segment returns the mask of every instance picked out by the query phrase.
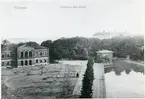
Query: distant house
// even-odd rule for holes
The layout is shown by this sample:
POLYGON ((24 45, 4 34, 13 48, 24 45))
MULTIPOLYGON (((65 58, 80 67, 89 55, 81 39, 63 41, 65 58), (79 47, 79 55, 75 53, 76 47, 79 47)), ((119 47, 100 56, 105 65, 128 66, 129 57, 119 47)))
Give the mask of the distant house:
POLYGON ((1 62, 3 63, 1 63, 3 67, 14 66, 12 67, 23 66, 31 66, 40 65, 44 65, 49 63, 49 49, 45 47, 39 45, 35 46, 34 46, 27 44, 26 43, 19 46, 11 46, 13 45, 9 43, 7 44, 2 46, 1 57, 1 62))
POLYGON ((98 32, 93 35, 93 37, 101 39, 108 39, 113 38, 117 36, 123 37, 128 36, 130 35, 126 32, 111 32, 101 31, 103 32, 98 32))
POLYGON ((105 50, 100 50, 95 53, 97 53, 96 57, 98 58, 95 58, 99 60, 95 60, 98 62, 103 63, 112 63, 113 55, 113 51, 105 50))
POLYGON ((11 44, 9 41, 5 40, 3 41, 3 45, 1 45, 1 66, 6 67, 16 66, 16 45, 15 44, 11 44))

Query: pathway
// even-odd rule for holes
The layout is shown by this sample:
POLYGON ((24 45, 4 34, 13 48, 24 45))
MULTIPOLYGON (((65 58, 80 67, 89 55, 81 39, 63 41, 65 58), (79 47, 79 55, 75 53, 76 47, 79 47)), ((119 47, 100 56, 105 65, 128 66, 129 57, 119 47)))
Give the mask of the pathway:
POLYGON ((125 62, 132 63, 137 65, 144 66, 144 64, 142 63, 130 60, 124 60, 125 62))
POLYGON ((87 68, 86 63, 84 66, 83 64, 79 73, 79 77, 77 81, 76 85, 73 91, 73 95, 81 95, 82 82, 84 75, 84 74, 86 70, 86 66, 87 68))
POLYGON ((94 69, 94 76, 95 80, 94 78, 92 89, 93 89, 93 96, 91 97, 96 98, 105 98, 106 96, 105 80, 104 75, 104 65, 102 64, 96 63, 95 62, 93 67, 94 69))

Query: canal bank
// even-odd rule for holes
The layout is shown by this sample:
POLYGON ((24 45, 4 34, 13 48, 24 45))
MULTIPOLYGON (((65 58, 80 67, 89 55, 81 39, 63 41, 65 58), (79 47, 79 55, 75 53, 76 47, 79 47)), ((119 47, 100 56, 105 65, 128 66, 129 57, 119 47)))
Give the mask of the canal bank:
POLYGON ((105 98, 106 96, 106 91, 105 82, 104 69, 104 65, 100 63, 94 63, 93 70, 94 68, 94 79, 92 88, 93 90, 93 94, 92 98, 105 98))

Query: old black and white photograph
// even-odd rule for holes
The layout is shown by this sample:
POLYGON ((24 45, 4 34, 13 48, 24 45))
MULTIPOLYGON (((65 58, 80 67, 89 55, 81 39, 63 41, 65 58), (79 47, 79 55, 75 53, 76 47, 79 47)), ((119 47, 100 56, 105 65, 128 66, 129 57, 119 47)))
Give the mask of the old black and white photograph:
POLYGON ((61 0, 17 0, 8 1, 0 0, 0 23, 1 45, 1 99, 40 99, 73 98, 141 98, 145 98, 145 84, 144 61, 144 44, 145 22, 145 0, 61 0))

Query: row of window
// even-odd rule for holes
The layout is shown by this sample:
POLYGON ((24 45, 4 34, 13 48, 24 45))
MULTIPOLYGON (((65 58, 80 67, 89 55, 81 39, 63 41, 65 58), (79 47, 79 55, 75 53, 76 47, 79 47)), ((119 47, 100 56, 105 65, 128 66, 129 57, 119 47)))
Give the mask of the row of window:
POLYGON ((42 60, 38 60, 37 58, 36 63, 40 63, 47 62, 46 59, 42 60))
MULTIPOLYGON (((24 60, 26 61, 21 61, 21 66, 26 65, 32 65, 32 60, 24 60)), ((11 65, 9 60, 8 63, 7 61, 5 65, 5 62, 2 62, 2 66, 6 66, 4 65, 8 66, 11 65)), ((44 60, 36 60, 36 63, 40 63, 47 62, 45 58, 44 60)))
MULTIPOLYGON (((21 64, 21 66, 26 65, 27 66, 28 65, 32 65, 32 60, 27 60, 23 61, 22 59, 21 64)), ((40 63, 47 62, 45 58, 44 60, 36 60, 36 63, 40 63)))
POLYGON ((32 65, 32 60, 27 61, 26 59, 25 61, 21 61, 21 66, 26 65, 32 65), (28 64, 28 62, 29 62, 29 63, 28 64))
POLYGON ((37 52, 36 53, 37 57, 38 55, 43 56, 47 54, 47 52, 39 52, 41 53, 37 52))
MULTIPOLYGON (((32 51, 28 52, 27 51, 25 52, 21 52, 20 58, 31 58, 32 56, 32 51)), ((43 56, 47 54, 47 52, 40 52, 40 56, 43 56)), ((38 55, 38 52, 36 52, 36 55, 38 55)))
POLYGON ((27 51, 25 52, 21 52, 20 58, 26 58, 30 57, 31 59, 32 55, 32 51, 28 52, 27 51))
POLYGON ((11 65, 10 61, 7 61, 5 65, 5 62, 2 62, 2 66, 6 66, 4 65, 8 66, 11 65))
POLYGON ((10 54, 2 54, 2 58, 9 58, 10 56, 10 54))

